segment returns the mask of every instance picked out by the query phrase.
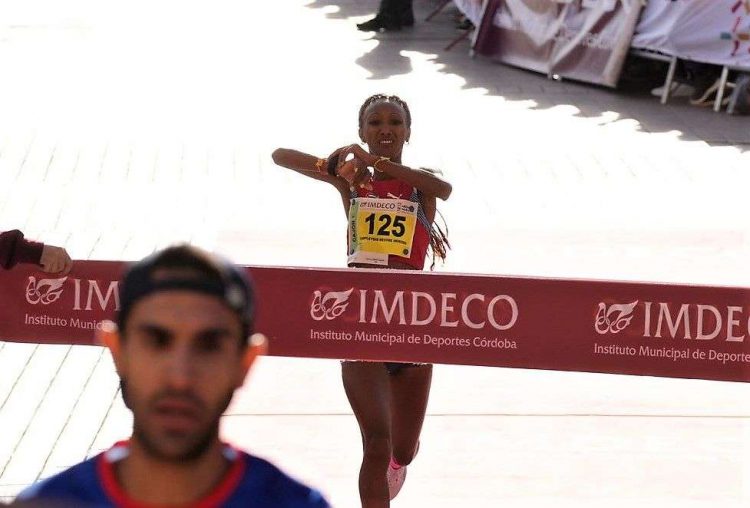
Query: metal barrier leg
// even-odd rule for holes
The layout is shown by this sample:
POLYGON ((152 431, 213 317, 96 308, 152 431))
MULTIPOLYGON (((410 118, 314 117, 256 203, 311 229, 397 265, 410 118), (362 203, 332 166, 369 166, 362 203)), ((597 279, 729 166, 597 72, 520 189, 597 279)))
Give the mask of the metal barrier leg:
POLYGON ((443 0, 443 2, 436 7, 425 19, 425 21, 429 21, 435 16, 446 6, 452 1, 450 0, 443 0))
POLYGON ((725 87, 727 82, 729 69, 728 66, 723 66, 719 86, 716 97, 714 105, 714 111, 719 113, 721 106, 725 87))
MULTIPOLYGON (((475 48, 477 43, 477 41, 481 28, 481 20, 475 27, 472 33, 469 55, 473 60, 476 56, 476 52, 475 48)), ((482 0, 481 15, 478 20, 484 19, 489 4, 489 0, 482 0)))
POLYGON ((670 61, 670 63, 661 98, 661 104, 666 104, 669 97, 674 76, 676 70, 677 58, 676 56, 673 56, 670 61))
POLYGON ((467 30, 467 31, 456 38, 447 45, 444 49, 445 51, 449 51, 457 44, 471 35, 471 30, 467 30))

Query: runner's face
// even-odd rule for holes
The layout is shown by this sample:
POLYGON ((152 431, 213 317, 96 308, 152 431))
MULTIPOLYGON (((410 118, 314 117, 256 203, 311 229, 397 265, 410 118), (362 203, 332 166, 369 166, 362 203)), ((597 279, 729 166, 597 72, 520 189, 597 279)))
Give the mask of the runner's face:
POLYGON ((133 438, 151 455, 162 460, 181 461, 200 457, 218 438, 219 419, 231 400, 234 390, 242 384, 248 365, 243 365, 243 351, 240 344, 241 326, 238 318, 215 297, 194 292, 177 290, 157 293, 145 297, 134 305, 128 320, 126 337, 122 340, 118 369, 127 390, 127 402, 134 415, 134 427, 133 438))
POLYGON ((395 160, 400 161, 404 143, 409 139, 410 131, 406 124, 406 112, 399 104, 390 102, 375 102, 365 110, 363 117, 363 125, 360 131, 360 137, 366 143, 371 154, 388 157, 395 160))

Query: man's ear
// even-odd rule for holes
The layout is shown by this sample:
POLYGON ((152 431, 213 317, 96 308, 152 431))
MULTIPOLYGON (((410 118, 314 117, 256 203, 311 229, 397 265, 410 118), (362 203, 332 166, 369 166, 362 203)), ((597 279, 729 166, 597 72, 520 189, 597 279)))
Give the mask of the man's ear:
POLYGON ((268 349, 268 341, 264 334, 254 333, 250 338, 242 359, 242 368, 240 385, 243 384, 246 377, 250 369, 258 356, 265 355, 268 349))
POLYGON ((101 344, 107 347, 110 351, 118 374, 121 374, 122 360, 121 350, 122 346, 122 340, 117 325, 111 321, 106 320, 102 322, 101 329, 97 330, 96 336, 98 344, 101 344))

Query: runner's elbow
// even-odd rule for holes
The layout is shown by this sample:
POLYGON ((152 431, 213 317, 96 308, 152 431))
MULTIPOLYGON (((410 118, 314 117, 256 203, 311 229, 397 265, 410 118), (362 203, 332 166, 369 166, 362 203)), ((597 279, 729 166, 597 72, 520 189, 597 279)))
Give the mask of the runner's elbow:
POLYGON ((447 182, 443 182, 437 194, 437 197, 444 201, 448 199, 452 193, 452 186, 451 184, 447 182))
POLYGON ((282 164, 286 150, 282 148, 276 148, 272 153, 272 158, 275 164, 280 165, 282 164))

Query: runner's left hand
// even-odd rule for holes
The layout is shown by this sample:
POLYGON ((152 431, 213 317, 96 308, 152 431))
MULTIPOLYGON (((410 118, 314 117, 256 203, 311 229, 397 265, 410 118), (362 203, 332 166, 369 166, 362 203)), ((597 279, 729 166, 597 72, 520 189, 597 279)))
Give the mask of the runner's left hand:
POLYGON ((368 168, 367 161, 373 157, 356 143, 342 148, 339 152, 339 164, 337 172, 339 176, 343 178, 349 182, 351 191, 360 188, 364 188, 368 190, 372 190, 372 186, 370 182, 372 178, 372 174, 368 168))
POLYGON ((365 164, 355 157, 354 157, 349 160, 344 162, 338 169, 338 175, 349 183, 352 191, 361 187, 369 190, 373 190, 370 181, 373 176, 365 164))
POLYGON ((343 165, 348 158, 352 155, 357 159, 362 162, 364 166, 370 166, 374 161, 373 156, 358 144, 353 144, 342 148, 339 154, 339 166, 343 165))

